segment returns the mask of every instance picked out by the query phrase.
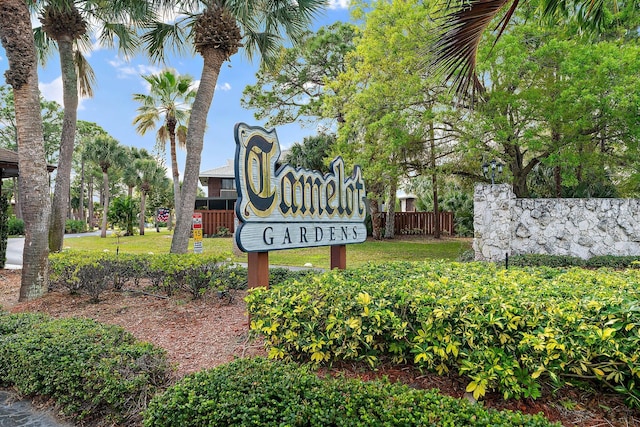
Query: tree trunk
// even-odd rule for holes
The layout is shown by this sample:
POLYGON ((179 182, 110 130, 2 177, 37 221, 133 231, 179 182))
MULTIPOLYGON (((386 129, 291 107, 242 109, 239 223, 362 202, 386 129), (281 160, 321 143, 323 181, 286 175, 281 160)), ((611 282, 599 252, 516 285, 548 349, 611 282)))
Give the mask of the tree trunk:
POLYGON ((174 206, 180 206, 181 192, 180 187, 179 176, 179 172, 177 160, 176 139, 175 130, 176 126, 176 122, 175 118, 171 119, 173 120, 167 119, 167 125, 169 133, 170 141, 170 152, 172 172, 173 183, 174 189, 174 206))
POLYGON ((372 223, 372 235, 373 239, 377 240, 381 240, 382 237, 381 216, 379 209, 379 201, 374 198, 370 200, 370 211, 372 223))
POLYGON ((88 215, 87 213, 89 226, 88 229, 89 231, 93 231, 94 224, 93 223, 94 214, 93 193, 93 176, 90 176, 90 177, 88 185, 88 195, 87 193, 88 199, 88 215))
POLYGON ((145 211, 146 197, 146 193, 145 191, 141 191, 141 207, 139 223, 139 233, 141 236, 145 234, 145 211))
POLYGON ((1 0, 0 5, 0 35, 10 67, 5 73, 7 83, 13 87, 17 130, 18 134, 18 158, 20 173, 19 186, 25 224, 25 240, 23 254, 23 265, 19 301, 36 298, 44 294, 48 287, 48 234, 49 218, 51 209, 44 146, 42 121, 40 110, 36 56, 35 47, 27 3, 22 0, 1 0))
POLYGON ((81 221, 86 221, 84 209, 84 204, 85 174, 85 170, 84 155, 81 160, 81 173, 80 180, 79 201, 78 216, 81 221))
POLYGON ((107 171, 103 170, 103 213, 101 229, 101 238, 106 238, 107 220, 109 201, 109 182, 108 175, 107 171))
POLYGON ((64 114, 60 144, 60 150, 56 174, 49 238, 49 248, 52 253, 62 251, 65 226, 69 205, 70 178, 77 120, 78 95, 77 78, 73 50, 73 41, 66 38, 57 40, 62 73, 64 114))
POLYGON ((176 206, 177 218, 171 245, 170 253, 187 253, 188 245, 197 189, 198 185, 204 134, 206 127, 207 117, 213 98, 220 69, 225 59, 224 52, 211 49, 203 53, 204 63, 200 83, 192 108, 187 132, 186 143, 187 155, 186 155, 184 179, 181 194, 180 205, 176 206))
POLYGON ((385 233, 384 237, 387 239, 393 239, 395 236, 395 206, 396 200, 397 182, 392 180, 387 199, 386 223, 385 226, 385 233))
POLYGON ((438 198, 438 190, 437 169, 435 150, 435 134, 433 121, 429 122, 430 145, 430 161, 433 195, 434 221, 434 239, 440 239, 441 235, 440 212, 438 198))

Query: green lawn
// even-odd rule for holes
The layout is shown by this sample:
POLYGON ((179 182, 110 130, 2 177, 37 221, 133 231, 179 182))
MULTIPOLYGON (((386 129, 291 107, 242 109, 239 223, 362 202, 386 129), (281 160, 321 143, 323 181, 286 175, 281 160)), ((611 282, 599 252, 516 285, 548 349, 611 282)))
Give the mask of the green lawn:
MULTIPOLYGON (((375 241, 370 240, 364 243, 347 246, 347 266, 359 266, 369 262, 382 263, 393 260, 419 261, 426 259, 447 259, 454 260, 463 252, 471 248, 471 239, 448 239, 441 241, 431 239, 417 240, 397 240, 375 241)), ((171 234, 164 229, 159 233, 150 228, 143 236, 116 237, 112 235, 103 239, 95 236, 72 238, 66 238, 64 242, 65 248, 79 250, 114 251, 118 250, 123 253, 168 253, 171 242, 171 234)), ((302 266, 306 263, 311 263, 314 267, 328 268, 330 260, 329 247, 321 247, 269 252, 270 264, 275 265, 302 266)), ((246 255, 236 256, 232 255, 232 238, 207 238, 203 240, 204 253, 217 254, 241 262, 246 260, 246 255)), ((192 250, 192 239, 188 250, 192 250)))

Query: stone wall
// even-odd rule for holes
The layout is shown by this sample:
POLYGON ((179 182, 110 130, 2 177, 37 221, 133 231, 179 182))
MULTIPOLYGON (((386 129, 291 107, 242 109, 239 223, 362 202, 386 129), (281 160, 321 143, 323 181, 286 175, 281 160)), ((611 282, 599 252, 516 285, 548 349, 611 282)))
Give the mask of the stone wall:
POLYGON ((474 198, 474 241, 473 245, 476 260, 503 261, 506 254, 513 255, 532 253, 577 256, 585 259, 598 255, 640 255, 640 199, 517 199, 508 184, 492 185, 478 184, 475 189, 474 198))

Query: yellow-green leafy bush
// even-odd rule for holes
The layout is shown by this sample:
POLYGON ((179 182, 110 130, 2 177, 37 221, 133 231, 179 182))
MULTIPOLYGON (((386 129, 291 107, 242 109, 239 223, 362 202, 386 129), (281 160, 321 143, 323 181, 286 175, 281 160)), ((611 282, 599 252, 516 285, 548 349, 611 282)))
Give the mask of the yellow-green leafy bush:
POLYGON ((640 379, 640 271, 636 269, 623 271, 537 268, 504 269, 488 263, 464 263, 428 262, 424 263, 395 263, 325 274, 282 284, 269 290, 261 288, 251 292, 247 298, 252 330, 265 336, 270 357, 324 363, 336 360, 363 360, 375 365, 382 357, 397 362, 411 362, 419 367, 443 373, 453 371, 469 378, 467 390, 479 398, 489 390, 499 390, 506 397, 537 397, 540 393, 540 381, 549 380, 559 384, 576 379, 592 380, 626 395, 630 405, 638 405, 640 398, 636 385, 640 379))

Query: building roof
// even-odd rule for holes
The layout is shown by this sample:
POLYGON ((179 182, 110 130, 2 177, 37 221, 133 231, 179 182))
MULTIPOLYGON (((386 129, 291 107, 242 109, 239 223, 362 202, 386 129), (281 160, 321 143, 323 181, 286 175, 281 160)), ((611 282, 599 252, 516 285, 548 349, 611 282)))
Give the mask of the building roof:
POLYGON ((208 170, 203 172, 199 174, 200 178, 207 178, 211 177, 218 178, 235 178, 234 161, 228 158, 226 165, 208 170))
MULTIPOLYGON (((18 157, 18 153, 15 151, 3 148, 0 148, 0 171, 1 173, 0 178, 6 178, 17 177, 19 176, 18 157)), ((47 165, 48 172, 52 172, 56 167, 52 165, 47 165)))

